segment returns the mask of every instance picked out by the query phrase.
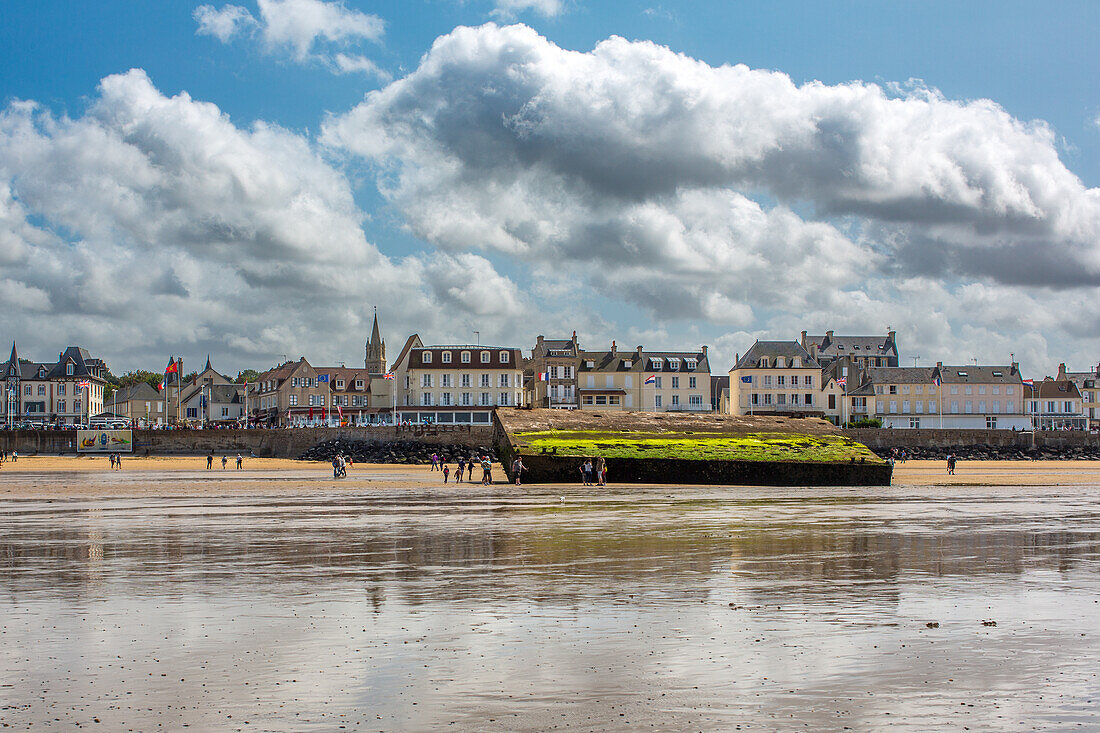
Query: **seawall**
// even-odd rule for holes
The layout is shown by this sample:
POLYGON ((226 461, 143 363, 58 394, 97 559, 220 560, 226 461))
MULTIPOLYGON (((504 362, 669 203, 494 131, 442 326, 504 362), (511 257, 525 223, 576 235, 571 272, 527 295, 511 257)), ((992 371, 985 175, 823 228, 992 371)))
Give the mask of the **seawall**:
MULTIPOLYGON (((372 442, 415 441, 431 445, 461 445, 473 448, 493 445, 493 426, 424 426, 394 427, 200 430, 134 430, 134 455, 199 455, 211 452, 250 452, 262 457, 297 458, 306 450, 320 443, 337 439, 372 442)), ((9 452, 16 450, 25 455, 44 454, 76 454, 76 430, 26 430, 21 431, 0 431, 0 447, 9 452)))
POLYGON ((1051 448, 1100 447, 1100 434, 1081 431, 1041 431, 922 429, 895 429, 876 428, 872 429, 845 429, 842 433, 872 449, 888 449, 893 448, 916 449, 999 448, 1008 449, 1051 448))

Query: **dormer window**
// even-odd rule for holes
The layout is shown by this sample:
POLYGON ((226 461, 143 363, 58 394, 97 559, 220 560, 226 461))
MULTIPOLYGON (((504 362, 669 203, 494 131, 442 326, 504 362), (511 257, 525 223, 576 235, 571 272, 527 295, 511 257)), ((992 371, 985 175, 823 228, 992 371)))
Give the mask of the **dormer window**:
POLYGON ((669 361, 669 370, 678 370, 680 365, 680 360, 677 358, 669 358, 668 363, 669 361))
POLYGON ((471 359, 471 354, 467 351, 463 351, 460 357, 461 363, 470 363, 471 359))
POLYGON ((964 371, 958 371, 957 374, 959 377, 966 378, 968 375, 968 373, 964 371))
POLYGON ((800 357, 793 357, 791 360, 791 368, 801 368, 801 362, 800 357))
POLYGON ((40 368, 38 375, 39 379, 44 379, 45 377, 45 370, 40 368))
POLYGON ((339 378, 336 382, 336 388, 339 389, 344 389, 345 385, 345 384, 344 380, 340 379, 339 378))
POLYGON ((1002 377, 1003 373, 999 371, 993 371, 991 376, 998 377, 1002 377))
POLYGON ((430 351, 422 352, 422 363, 428 364, 432 362, 432 354, 430 351))
POLYGON ((623 365, 624 369, 631 369, 632 367, 632 360, 624 360, 623 365))
POLYGON ((482 364, 486 364, 490 363, 491 355, 489 351, 480 351, 480 361, 482 364))
POLYGON ((505 351, 500 351, 500 361, 503 365, 503 363, 509 363, 509 352, 505 351))
POLYGON ((590 369, 594 368, 595 364, 593 360, 588 360, 584 363, 586 364, 586 368, 590 369))
POLYGON ((697 368, 697 360, 695 359, 689 358, 685 360, 685 365, 687 369, 693 370, 697 368))
POLYGON ((74 367, 73 363, 70 362, 66 367, 66 372, 67 376, 72 376, 74 373, 74 367))
POLYGON ((663 364, 663 359, 659 358, 651 358, 651 367, 654 371, 658 371, 662 370, 663 364))
POLYGON ((363 389, 364 385, 364 384, 363 380, 356 380, 355 385, 355 390, 359 390, 363 389))
POLYGON ((441 363, 447 364, 451 363, 452 359, 452 354, 448 351, 444 351, 441 355, 441 363))

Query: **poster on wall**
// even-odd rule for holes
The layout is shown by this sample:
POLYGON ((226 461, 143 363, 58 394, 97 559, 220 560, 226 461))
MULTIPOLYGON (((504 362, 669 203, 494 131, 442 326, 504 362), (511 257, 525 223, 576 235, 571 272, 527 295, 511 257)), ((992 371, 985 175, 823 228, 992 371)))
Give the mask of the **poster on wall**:
POLYGON ((88 430, 82 429, 77 431, 78 443, 78 452, 91 453, 116 453, 133 451, 132 430, 88 430))

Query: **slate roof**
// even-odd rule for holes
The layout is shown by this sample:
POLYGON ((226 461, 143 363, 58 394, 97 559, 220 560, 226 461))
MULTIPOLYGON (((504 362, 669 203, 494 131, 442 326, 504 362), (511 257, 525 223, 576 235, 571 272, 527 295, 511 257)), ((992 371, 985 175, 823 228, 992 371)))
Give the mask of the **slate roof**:
POLYGON ((109 403, 128 402, 132 400, 143 401, 158 401, 163 399, 161 393, 145 382, 140 382, 135 384, 120 388, 116 390, 109 403))
POLYGON ((1077 386, 1074 382, 1066 380, 1045 379, 1032 385, 1024 383, 1024 392, 1025 398, 1038 399, 1080 399, 1082 396, 1077 386))
POLYGON ((577 372, 628 372, 632 373, 645 371, 645 358, 639 358, 638 351, 592 351, 582 350, 580 354, 580 363, 577 372), (592 362, 592 367, 588 366, 588 362, 592 362))
POLYGON ((965 365, 957 366, 937 365, 934 371, 938 372, 942 384, 1020 384, 1022 380, 1018 369, 1012 365, 1004 366, 981 366, 965 365))
POLYGON ((936 370, 935 367, 871 367, 865 370, 866 376, 872 384, 931 384, 936 370))
POLYGON ((479 345, 457 345, 455 346, 418 346, 410 348, 409 357, 409 369, 464 370, 491 369, 523 369, 522 355, 519 348, 510 347, 479 345), (471 360, 465 363, 460 360, 462 352, 468 352, 471 360), (484 351, 489 353, 489 362, 481 362, 481 355, 484 351), (443 362, 442 357, 444 353, 450 353, 450 362, 443 362), (424 357, 425 353, 431 353, 431 361, 425 361, 424 357), (502 353, 508 353, 508 361, 502 360, 502 353))
POLYGON ((212 384, 210 385, 195 385, 188 391, 183 393, 182 400, 185 404, 200 394, 203 389, 207 390, 211 404, 238 404, 243 402, 244 384, 212 384))
POLYGON ((701 351, 697 352, 665 352, 643 351, 643 358, 648 371, 656 371, 652 363, 654 359, 662 359, 662 366, 659 371, 665 372, 698 374, 710 372, 708 356, 701 351), (695 368, 688 368, 687 359, 694 359, 696 363, 695 368))
POLYGON ((776 368, 776 360, 781 359, 782 368, 790 368, 791 359, 797 357, 801 359, 802 368, 820 368, 819 364, 797 341, 763 341, 757 340, 735 365, 734 370, 753 368, 776 368))
POLYGON ((847 354, 868 354, 880 356, 896 355, 896 343, 887 336, 862 336, 832 335, 831 339, 827 333, 826 335, 807 335, 807 344, 815 344, 820 354, 834 357, 847 354))

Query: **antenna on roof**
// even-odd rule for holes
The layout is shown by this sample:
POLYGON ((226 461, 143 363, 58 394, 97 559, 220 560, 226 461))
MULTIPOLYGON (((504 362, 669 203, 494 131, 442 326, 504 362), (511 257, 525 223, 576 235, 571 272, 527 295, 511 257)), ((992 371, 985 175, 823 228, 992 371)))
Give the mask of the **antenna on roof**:
POLYGON ((913 357, 914 367, 916 369, 918 360, 921 358, 919 355, 917 355, 913 357))

